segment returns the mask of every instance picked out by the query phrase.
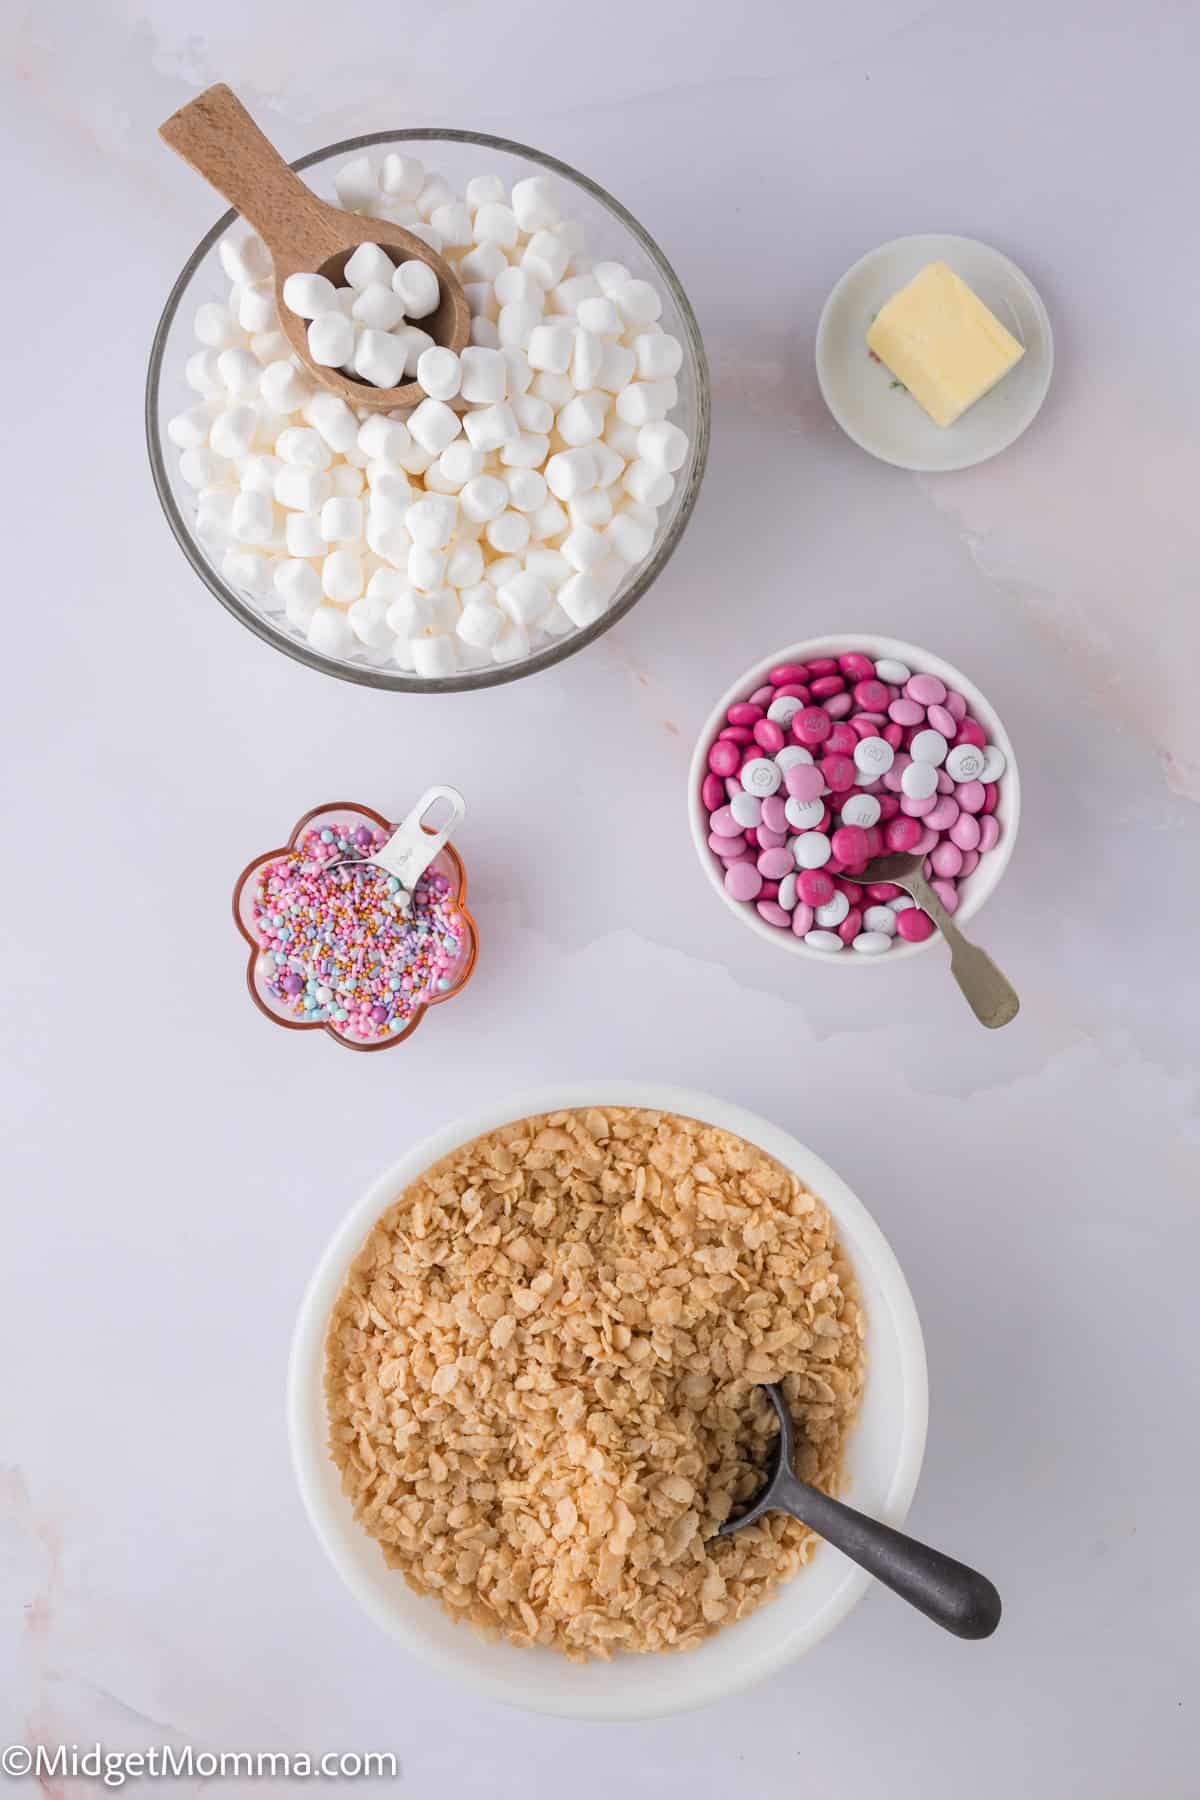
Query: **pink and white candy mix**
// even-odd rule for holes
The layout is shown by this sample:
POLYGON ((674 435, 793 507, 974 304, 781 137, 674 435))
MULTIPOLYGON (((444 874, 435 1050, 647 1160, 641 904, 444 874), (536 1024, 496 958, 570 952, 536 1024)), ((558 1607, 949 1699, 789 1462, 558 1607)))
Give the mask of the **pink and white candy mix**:
POLYGON ((701 800, 709 821, 709 848, 722 866, 725 890, 778 930, 789 930, 813 948, 835 954, 847 946, 865 956, 885 953, 896 939, 919 943, 934 931, 933 921, 892 883, 858 884, 844 877, 862 874, 873 857, 896 851, 921 852, 934 889, 950 914, 959 906, 959 888, 1001 837, 995 810, 1007 760, 971 715, 964 697, 933 674, 915 672, 900 661, 851 653, 773 667, 763 685, 727 709, 725 724, 709 747, 701 800))

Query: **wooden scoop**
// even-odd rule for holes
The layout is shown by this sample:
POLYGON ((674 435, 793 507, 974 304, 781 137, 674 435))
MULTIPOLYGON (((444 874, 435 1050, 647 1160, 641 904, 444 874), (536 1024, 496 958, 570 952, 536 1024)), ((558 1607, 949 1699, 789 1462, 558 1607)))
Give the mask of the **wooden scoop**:
POLYGON ((437 276, 440 292, 439 307, 419 324, 438 343, 459 353, 467 343, 471 316, 460 280, 444 259, 421 239, 396 224, 343 211, 318 199, 280 156, 227 85, 217 83, 176 112, 159 129, 160 137, 214 187, 261 236, 273 258, 275 293, 281 328, 311 378, 355 407, 384 411, 418 404, 425 396, 415 381, 387 390, 313 361, 307 342, 308 322, 291 311, 283 301, 283 284, 292 273, 315 272, 342 286, 347 258, 363 242, 375 242, 397 262, 415 259, 427 264, 437 276))

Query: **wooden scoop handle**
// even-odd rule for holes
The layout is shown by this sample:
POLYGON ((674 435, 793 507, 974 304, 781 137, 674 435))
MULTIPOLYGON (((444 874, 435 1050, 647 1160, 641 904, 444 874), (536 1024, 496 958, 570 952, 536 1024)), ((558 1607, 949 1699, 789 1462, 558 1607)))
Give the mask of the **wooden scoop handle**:
POLYGON ((337 246, 324 215, 328 210, 290 168, 225 83, 210 87, 171 116, 159 129, 159 136, 229 202, 255 229, 273 252, 286 246, 292 265, 316 268, 337 246))

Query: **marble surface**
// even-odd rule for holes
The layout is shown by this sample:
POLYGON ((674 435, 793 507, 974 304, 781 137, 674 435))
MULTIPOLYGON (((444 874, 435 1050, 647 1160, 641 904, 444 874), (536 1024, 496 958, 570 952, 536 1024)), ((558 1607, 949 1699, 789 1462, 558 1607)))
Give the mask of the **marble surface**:
POLYGON ((841 7, 610 2, 601 15, 537 5, 138 5, 47 0, 6 13, 2 96, 12 242, 6 462, 7 977, 3 1090, 9 1231, 1 1276, 0 1739, 397 1752, 411 1795, 778 1796, 800 1789, 902 1800, 1077 1795, 1185 1800, 1196 1769, 1197 1134, 1197 452, 1195 10, 1166 3, 853 0, 841 7), (641 1076, 704 1087, 760 1109, 830 1158, 872 1207, 906 1267, 926 1329, 933 1392, 929 1451, 910 1526, 991 1571, 1008 1604, 996 1639, 963 1647, 875 1592, 816 1653, 767 1686, 695 1717, 592 1728, 507 1712, 423 1671, 363 1619, 320 1556, 293 1489, 281 1416, 285 1351, 300 1290, 335 1220, 373 1172, 425 1131, 504 1092, 560 1077, 641 1076), (267 650, 220 610, 187 569, 156 508, 140 433, 145 353, 167 285, 216 209, 153 128, 202 84, 233 82, 290 155, 360 129, 432 122, 522 137, 595 174, 660 238, 696 305, 714 372, 713 454, 694 522, 662 580, 613 634, 553 674, 484 695, 409 701, 328 681, 267 650), (864 626, 922 642, 970 672, 1006 718, 1026 776, 1022 840, 977 929, 1024 995, 1019 1022, 995 1038, 974 1027, 936 954, 867 974, 793 964, 739 929, 701 882, 686 831, 683 772, 699 720, 741 665, 793 637, 864 626), (392 1056, 363 1060, 268 1028, 247 1002, 227 899, 236 870, 311 804, 346 793, 389 810, 433 779, 460 784, 472 807, 461 837, 484 947, 470 992, 392 1056), (1029 270, 1053 314, 1059 363, 1044 414, 1002 459, 959 475, 919 479, 871 461, 837 432, 816 391, 812 335, 828 287, 869 246, 925 228, 990 240, 1029 270), (90 398, 73 416, 54 383, 83 372, 90 398))

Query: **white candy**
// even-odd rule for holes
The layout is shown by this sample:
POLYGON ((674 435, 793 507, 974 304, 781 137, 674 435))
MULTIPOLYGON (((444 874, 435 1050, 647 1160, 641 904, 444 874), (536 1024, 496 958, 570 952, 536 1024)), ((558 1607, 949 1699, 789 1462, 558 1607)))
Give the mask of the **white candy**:
POLYGON ((472 590, 470 599, 464 594, 462 612, 456 626, 456 633, 462 641, 476 648, 490 649, 505 628, 505 615, 498 606, 490 603, 491 589, 484 584, 481 589, 472 590))
POLYGON ((516 246, 519 233, 517 219, 512 209, 501 202, 487 202, 479 207, 475 214, 473 230, 475 239, 481 243, 494 243, 503 249, 510 250, 516 246))
POLYGON ((290 623, 305 624, 321 603, 321 585, 319 576, 307 560, 285 560, 276 565, 273 576, 275 590, 285 603, 285 609, 290 623))
POLYGON ((411 235, 419 239, 440 254, 443 248, 441 236, 431 224, 423 221, 409 224, 406 228, 411 235))
POLYGON ((403 303, 406 316, 411 319, 420 319, 434 312, 439 304, 440 288, 436 274, 427 264, 416 259, 409 259, 397 266, 392 277, 392 289, 403 303))
POLYGON ((360 378, 378 388, 391 389, 398 387, 405 379, 407 350, 406 341, 387 331, 366 329, 359 334, 353 353, 353 369, 360 378))
POLYGON ((352 409, 337 395, 322 390, 314 392, 304 409, 305 419, 320 435, 331 450, 347 455, 357 448, 359 423, 352 409))
POLYGON ((531 387, 533 395, 546 401, 556 411, 573 397, 575 392, 574 385, 567 374, 544 371, 535 374, 531 387))
POLYGON ((319 273, 294 273, 285 280, 282 291, 285 305, 298 316, 310 321, 336 309, 335 290, 333 283, 319 273))
POLYGON ((955 745, 949 752, 945 762, 946 771, 955 783, 961 784, 974 779, 980 779, 986 766, 986 758, 984 750, 972 744, 955 745))
POLYGON ((878 823, 882 810, 879 801, 873 794, 857 793, 843 796, 839 810, 842 824, 858 826, 867 829, 878 823))
POLYGON ((638 564, 648 556, 654 541, 654 532, 626 512, 617 512, 607 527, 604 534, 609 550, 619 556, 626 564, 638 564))
POLYGON ((596 379, 596 385, 605 391, 619 395, 634 379, 636 360, 633 351, 620 343, 605 341, 600 371, 596 379))
POLYGON ((900 778, 902 792, 909 798, 918 800, 928 798, 937 792, 937 770, 931 762, 913 761, 905 767, 900 778))
POLYGON ((569 502, 567 511, 572 526, 586 525, 598 530, 607 525, 613 517, 613 504, 608 494, 598 487, 588 490, 569 502))
POLYGON ((261 365, 249 350, 243 346, 232 346, 218 353, 218 368, 223 386, 238 399, 249 399, 257 392, 263 372, 261 365))
POLYGON ((474 242, 471 214, 467 206, 460 201, 453 201, 434 209, 429 222, 441 235, 445 248, 465 248, 474 242))
POLYGON ((609 552, 609 546, 601 533, 588 526, 579 526, 568 533, 561 543, 561 553, 576 571, 583 572, 597 568, 605 559, 609 552))
POLYGON ((256 492, 273 498, 276 479, 284 466, 278 457, 270 453, 258 452, 244 457, 238 468, 241 491, 256 492))
POLYGON ((548 492, 546 480, 536 468, 517 467, 507 470, 502 478, 508 490, 510 503, 515 510, 525 513, 531 513, 544 503, 548 492))
POLYGON ((541 545, 533 545, 527 551, 525 557, 525 569, 542 580, 553 593, 576 573, 561 552, 541 545))
POLYGON ((228 550, 222 561, 222 573, 231 585, 262 601, 274 595, 272 566, 268 558, 253 549, 228 550))
POLYGON ((466 203, 471 209, 476 209, 486 204, 503 203, 506 198, 506 190, 504 182, 499 176, 490 174, 474 177, 467 182, 465 192, 466 203))
POLYGON ((413 587, 427 593, 437 590, 443 585, 447 560, 445 551, 415 544, 410 549, 406 566, 408 578, 413 587))
POLYGON ((546 297, 542 284, 526 271, 506 263, 503 269, 493 277, 496 301, 502 306, 513 304, 526 304, 539 315, 544 312, 546 297))
POLYGON ((462 367, 459 355, 447 348, 435 345, 423 351, 417 361, 416 376, 420 385, 430 397, 443 401, 449 401, 459 393, 462 379, 462 367))
POLYGON ((549 402, 534 394, 523 393, 514 398, 511 407, 521 431, 536 435, 547 435, 553 426, 555 413, 549 402))
POLYGON ((815 911, 816 922, 820 927, 833 928, 839 925, 849 915, 850 904, 846 895, 839 890, 835 892, 830 901, 817 907, 815 911))
POLYGON ((547 540, 559 536, 567 530, 569 525, 568 516, 557 500, 550 497, 530 516, 531 536, 537 540, 547 540))
POLYGON ((346 210, 363 210, 378 198, 379 186, 369 156, 363 155, 341 166, 334 176, 334 184, 339 203, 346 210))
POLYGON ((480 583, 484 576, 484 566, 483 553, 478 543, 471 541, 458 542, 451 548, 447 557, 445 576, 446 585, 457 590, 468 589, 480 583))
POLYGON ((874 934, 883 934, 890 937, 897 933, 897 921, 895 912, 888 905, 875 905, 865 908, 863 915, 863 926, 866 932, 874 934))
POLYGON ((504 355, 498 350, 479 347, 467 347, 460 353, 462 398, 474 405, 489 405, 504 401, 507 389, 507 365, 504 355))
POLYGON ((364 476, 361 469, 347 462, 336 465, 329 472, 332 490, 335 495, 351 498, 362 496, 365 486, 364 476))
POLYGON ((293 558, 322 557, 328 548, 320 532, 319 513, 313 512, 290 512, 285 522, 285 541, 288 555, 293 558))
POLYGON ((886 683, 901 686, 907 683, 912 677, 912 670, 896 659, 882 658, 875 662, 875 673, 878 679, 886 683))
POLYGON ((219 259, 226 275, 233 285, 243 285, 267 279, 272 275, 272 260, 264 242, 255 232, 249 231, 236 238, 226 234, 218 246, 219 259))
POLYGON ((546 435, 520 433, 516 438, 506 441, 500 451, 500 461, 507 466, 539 470, 550 453, 550 438, 546 435))
POLYGON ((531 646, 529 636, 525 629, 513 621, 509 621, 493 645, 491 654, 494 662, 504 664, 521 660, 528 656, 531 646))
POLYGON ((514 555, 525 549, 530 537, 530 526, 525 516, 514 510, 505 510, 487 523, 484 534, 490 546, 500 555, 514 555))
MULTIPOLYGON (((822 867, 830 858, 832 851, 829 838, 825 833, 816 831, 805 831, 796 838, 793 847, 793 852, 798 867, 802 869, 816 869, 822 867)), ((745 768, 742 772, 744 780, 745 768)))
POLYGON ((567 580, 558 591, 557 597, 558 603, 573 625, 581 629, 593 623, 603 615, 609 603, 610 595, 606 585, 589 574, 579 573, 567 580))
POLYGON ((998 781, 1007 768, 1007 758, 998 746, 988 744, 985 751, 984 766, 979 778, 985 785, 991 785, 998 781))
POLYGON ((581 299, 576 308, 576 317, 581 328, 598 336, 619 336, 625 328, 622 316, 615 304, 603 295, 581 299))
POLYGON ((673 474, 682 467, 687 457, 689 445, 688 437, 679 427, 664 419, 658 419, 641 426, 638 432, 638 456, 653 467, 673 474))
POLYGON ((820 929, 812 929, 805 934, 803 942, 811 948, 827 953, 839 953, 844 948, 842 940, 835 931, 820 929))
POLYGON ((564 376, 571 361, 574 348, 574 332, 569 325, 556 325, 542 324, 531 331, 525 350, 528 362, 533 369, 564 376))
POLYGON ((413 503, 406 512, 404 522, 414 544, 429 548, 442 549, 448 544, 454 531, 458 516, 458 507, 456 501, 436 496, 431 496, 413 503))
POLYGON ((939 732, 932 728, 915 732, 909 745, 909 753, 913 761, 929 764, 936 768, 945 761, 949 747, 948 740, 939 732))
POLYGON ((496 244, 478 245, 461 258, 458 267, 460 278, 466 283, 494 283, 510 268, 503 252, 496 244))
POLYGON ((575 317, 580 302, 588 299, 604 297, 591 272, 572 276, 560 282, 549 296, 551 310, 575 317))
POLYGON ((561 234, 547 230, 537 230, 529 240, 521 259, 521 267, 548 289, 557 285, 564 277, 571 253, 569 244, 561 234))
POLYGON ((237 317, 239 325, 246 333, 257 333, 266 331, 274 327, 278 321, 272 284, 264 282, 245 286, 238 289, 237 317))
POLYGON ((607 292, 628 326, 644 326, 655 322, 661 314, 662 308, 661 298, 651 284, 643 280, 631 279, 626 282, 616 284, 607 292))
MULTIPOLYGON (((214 413, 210 406, 203 405, 194 407, 172 418, 167 424, 167 434, 171 442, 181 449, 191 450, 200 448, 207 444, 215 418, 223 415, 214 413)), ((242 450, 217 451, 220 455, 241 455, 248 446, 249 439, 242 450)))
POLYGON ((260 391, 263 398, 274 411, 288 413, 298 410, 311 397, 312 389, 308 381, 289 359, 272 362, 262 369, 260 377, 260 391))
POLYGON ((394 634, 387 620, 388 602, 380 596, 369 593, 352 603, 347 612, 347 621, 357 639, 369 648, 390 648, 394 634))
POLYGON ((180 458, 180 472, 187 484, 197 489, 212 489, 221 487, 226 484, 231 466, 228 460, 210 449, 201 446, 185 450, 180 458))
POLYGON ((340 312, 328 312, 313 320, 308 329, 307 337, 309 352, 314 362, 324 367, 339 367, 350 362, 355 346, 355 332, 350 319, 340 312))
POLYGON ((355 543, 362 537, 364 522, 363 506, 360 499, 335 495, 324 502, 320 512, 320 529, 322 537, 326 542, 344 542, 355 543))
POLYGON ((462 428, 462 422, 452 409, 442 401, 426 397, 408 418, 408 429, 413 440, 432 457, 438 457, 459 434, 462 428))
POLYGON ((377 281, 367 285, 357 294, 351 309, 351 316, 367 327, 382 331, 391 331, 405 319, 403 302, 387 283, 377 281))
POLYGON ((526 178, 514 184, 511 195, 511 205, 520 232, 531 234, 556 226, 560 222, 561 214, 554 182, 544 175, 526 178))
POLYGON ((503 305, 500 309, 497 321, 497 328, 501 345, 507 348, 525 349, 534 330, 540 327, 542 313, 527 302, 521 301, 503 305))
POLYGON ((673 477, 665 472, 654 468, 649 464, 639 459, 631 463, 625 472, 622 483, 625 490, 637 504, 659 507, 666 504, 674 489, 673 477))
POLYGON ((411 448, 412 440, 408 429, 401 421, 380 413, 373 413, 358 427, 356 445, 370 461, 399 466, 398 459, 411 448))
POLYGON ((334 288, 334 306, 332 310, 339 311, 349 319, 352 315, 352 310, 357 294, 354 288, 347 284, 334 288))
POLYGON ((385 193, 397 199, 416 201, 425 183, 425 169, 419 160, 394 153, 388 153, 383 162, 379 184, 385 193))
POLYGON ((457 491, 483 472, 485 459, 483 454, 460 438, 450 445, 441 455, 438 466, 444 479, 457 491))
POLYGON ((633 381, 617 394, 616 406, 617 414, 622 421, 640 427, 649 421, 664 419, 671 400, 666 382, 645 382, 633 381))
POLYGON ((333 658, 343 659, 349 656, 354 647, 355 639, 345 614, 336 607, 322 605, 310 617, 307 629, 308 642, 316 651, 333 658))
POLYGON ((596 484, 596 460, 587 448, 578 448, 555 454, 547 462, 544 473, 551 492, 560 500, 570 500, 596 484))
POLYGON ((213 349, 201 349, 188 358, 185 368, 185 380, 190 387, 210 399, 219 399, 225 390, 219 367, 220 353, 213 349))
POLYGON ((217 454, 231 458, 246 454, 253 443, 258 424, 258 416, 252 407, 242 404, 225 409, 213 419, 208 435, 211 447, 217 454))
POLYGON ((852 950, 861 954, 870 955, 880 954, 890 948, 890 937, 883 932, 861 931, 852 941, 852 950))
POLYGON ((461 508, 469 519, 482 523, 492 520, 505 510, 508 499, 507 489, 502 481, 487 475, 481 475, 468 481, 461 490, 459 501, 461 508))
POLYGON ((206 302, 198 308, 194 318, 194 333, 199 342, 211 348, 221 349, 239 342, 241 334, 237 322, 227 307, 215 302, 206 302))
POLYGON ((604 343, 602 339, 589 331, 582 329, 576 329, 570 372, 572 381, 577 389, 585 391, 594 387, 604 367, 604 343))
POLYGON ((506 581, 497 591, 498 603, 515 623, 526 628, 537 623, 551 605, 551 593, 546 584, 528 570, 523 570, 506 581))
POLYGON ((599 289, 605 296, 612 298, 616 290, 632 279, 631 273, 625 265, 614 261, 602 261, 593 266, 591 274, 599 289))
POLYGON ((281 330, 276 328, 251 335, 250 349, 258 361, 264 365, 288 358, 292 355, 292 346, 281 330))
POLYGON ((520 559, 512 555, 497 557, 486 566, 485 581, 495 590, 521 571, 522 565, 520 559))
POLYGON ((270 542, 274 532, 274 516, 272 500, 268 495, 252 490, 242 490, 235 499, 232 510, 231 527, 234 536, 240 543, 262 546, 270 542))
POLYGON ((441 679, 453 673, 457 665, 457 658, 453 642, 449 635, 439 634, 434 636, 412 639, 412 652, 416 673, 426 679, 441 679))
POLYGON ((416 205, 422 219, 430 220, 434 211, 440 206, 452 202, 455 198, 454 192, 441 176, 433 175, 428 177, 417 198, 416 205))
POLYGON ((328 468, 332 460, 329 447, 317 431, 306 427, 294 426, 284 430, 276 440, 275 449, 277 455, 286 463, 311 469, 323 470, 328 468))
POLYGON ((600 437, 605 425, 606 409, 604 397, 593 393, 584 393, 576 396, 559 411, 556 421, 558 433, 565 443, 573 447, 589 444, 600 437))
POLYGON ((476 449, 486 453, 496 449, 519 436, 519 429, 511 409, 507 404, 501 403, 467 412, 464 423, 468 438, 476 449))
POLYGON ((332 493, 332 481, 328 472, 300 465, 285 464, 281 464, 274 483, 274 498, 283 507, 304 513, 318 511, 332 493))
POLYGON ((323 592, 330 599, 344 604, 358 597, 364 590, 364 576, 361 558, 355 549, 338 549, 326 555, 322 564, 321 575, 323 592))
POLYGON ((608 419, 604 435, 604 443, 626 463, 638 458, 637 442, 639 429, 626 424, 618 418, 614 412, 608 419))
POLYGON ((411 379, 415 377, 421 355, 427 350, 434 347, 434 340, 428 333, 417 327, 409 325, 393 334, 397 341, 405 345, 405 376, 411 379))
POLYGON ((597 487, 609 488, 625 470, 625 458, 612 449, 607 440, 591 445, 597 468, 597 487))
POLYGON ((649 380, 672 378, 678 373, 683 361, 683 349, 679 341, 666 332, 641 333, 633 339, 633 348, 637 363, 637 372, 642 379, 649 380))

